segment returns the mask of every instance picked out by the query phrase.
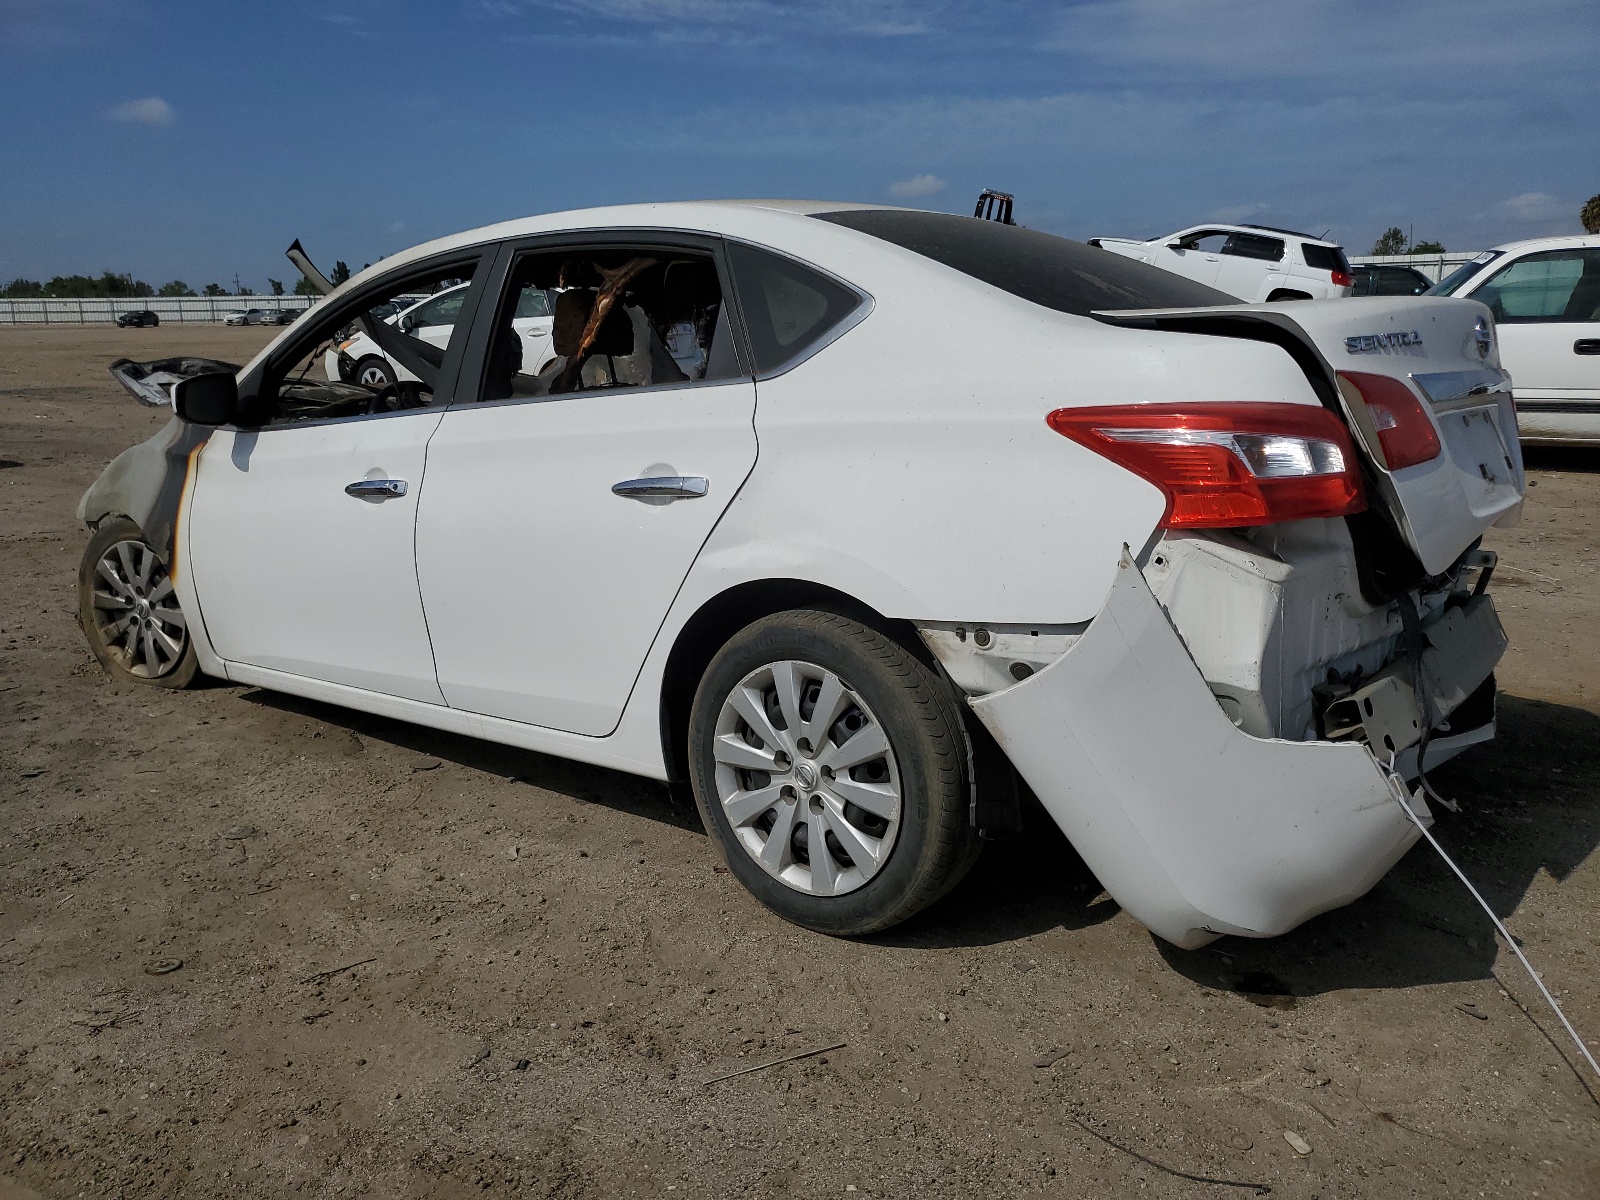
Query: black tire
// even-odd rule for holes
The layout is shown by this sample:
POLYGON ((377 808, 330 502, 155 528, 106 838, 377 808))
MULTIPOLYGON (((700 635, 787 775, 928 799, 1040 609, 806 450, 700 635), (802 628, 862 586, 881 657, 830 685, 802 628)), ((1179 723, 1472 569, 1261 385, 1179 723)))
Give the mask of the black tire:
POLYGON ((846 616, 817 610, 792 610, 769 616, 741 630, 713 657, 698 686, 691 711, 688 745, 693 787, 702 818, 731 872, 766 906, 794 924, 830 935, 857 936, 884 930, 909 918, 956 886, 976 859, 981 844, 969 821, 970 792, 967 745, 957 698, 943 678, 889 637, 846 616), (714 746, 718 721, 734 688, 763 667, 787 661, 809 664, 833 674, 868 707, 891 748, 900 787, 899 827, 886 858, 867 881, 839 895, 816 895, 787 884, 763 867, 736 834, 719 797, 714 746))
MULTIPOLYGON (((197 676, 197 656, 185 619, 181 626, 175 622, 183 617, 175 595, 162 593, 167 569, 133 520, 114 518, 103 523, 92 535, 80 565, 78 586, 79 620, 93 655, 116 681, 177 690, 191 685, 197 676), (130 561, 140 567, 149 558, 145 581, 132 590, 116 588, 99 570, 102 559, 110 555, 120 564, 130 561), (157 595, 156 603, 139 610, 137 593, 157 595), (143 550, 129 549, 126 560, 117 550, 120 543, 132 543, 143 550), (138 634, 140 620, 150 629, 148 640, 138 634), (129 623, 118 629, 118 621, 129 616, 129 623), (180 647, 175 654, 168 651, 174 642, 180 647)), ((140 572, 111 568, 125 582, 140 572)))
POLYGON ((351 370, 351 382, 361 383, 378 389, 394 385, 397 381, 393 370, 387 360, 378 356, 367 356, 357 362, 351 370), (367 380, 363 377, 369 374, 380 377, 367 380))

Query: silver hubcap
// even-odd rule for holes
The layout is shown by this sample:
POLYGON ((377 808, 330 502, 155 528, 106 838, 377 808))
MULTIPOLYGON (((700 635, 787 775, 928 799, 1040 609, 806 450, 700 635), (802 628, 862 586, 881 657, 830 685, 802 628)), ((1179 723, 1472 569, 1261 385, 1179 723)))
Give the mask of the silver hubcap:
POLYGON ((186 621, 165 568, 146 544, 132 540, 115 543, 98 561, 93 593, 95 629, 104 646, 120 659, 131 675, 152 679, 170 673, 182 658, 187 642, 186 621))
POLYGON ((885 865, 895 842, 902 810, 901 785, 894 752, 873 712, 835 673, 813 664, 791 660, 766 665, 748 674, 725 699, 714 731, 715 787, 725 815, 744 850, 770 875, 799 892, 828 896, 844 894, 863 886, 885 865))
POLYGON ((383 371, 375 366, 369 366, 360 373, 359 382, 365 386, 379 387, 387 385, 387 379, 383 371))

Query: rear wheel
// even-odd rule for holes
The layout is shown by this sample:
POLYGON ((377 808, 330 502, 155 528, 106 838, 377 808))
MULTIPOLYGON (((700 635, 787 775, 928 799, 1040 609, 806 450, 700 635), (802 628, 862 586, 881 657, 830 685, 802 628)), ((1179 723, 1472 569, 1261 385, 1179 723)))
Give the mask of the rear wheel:
POLYGON ((1267 298, 1268 303, 1311 299, 1310 295, 1302 291, 1287 289, 1275 289, 1267 298))
POLYGON ((731 870, 756 897, 784 918, 813 930, 840 935, 868 934, 901 922, 954 887, 974 861, 979 843, 970 825, 967 747, 955 698, 941 678, 885 635, 838 614, 797 609, 774 615, 741 630, 712 660, 695 695, 689 733, 694 789, 703 818, 731 870))
POLYGON ((197 672, 196 654, 167 569, 133 521, 120 518, 103 523, 88 543, 79 571, 79 616, 92 653, 115 678, 150 686, 184 688, 192 682, 197 672))

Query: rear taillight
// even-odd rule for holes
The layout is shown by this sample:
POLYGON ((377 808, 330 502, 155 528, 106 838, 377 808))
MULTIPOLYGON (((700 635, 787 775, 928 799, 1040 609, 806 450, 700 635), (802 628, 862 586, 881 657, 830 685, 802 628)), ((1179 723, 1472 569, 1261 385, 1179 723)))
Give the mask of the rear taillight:
POLYGON ((1391 471, 1429 461, 1441 454, 1441 445, 1433 423, 1416 394, 1401 380, 1393 377, 1363 372, 1338 372, 1339 378, 1355 388, 1366 406, 1378 438, 1383 464, 1391 471))
POLYGON ((1157 485, 1168 498, 1163 528, 1207 528, 1249 526, 1301 519, 1342 516, 1364 510, 1365 500, 1350 436, 1339 418, 1323 408, 1284 403, 1222 403, 1135 405, 1058 409, 1046 418, 1053 429, 1157 485))
POLYGON ((1331 272, 1333 286, 1348 287, 1353 287, 1355 282, 1353 273, 1336 270, 1331 272))

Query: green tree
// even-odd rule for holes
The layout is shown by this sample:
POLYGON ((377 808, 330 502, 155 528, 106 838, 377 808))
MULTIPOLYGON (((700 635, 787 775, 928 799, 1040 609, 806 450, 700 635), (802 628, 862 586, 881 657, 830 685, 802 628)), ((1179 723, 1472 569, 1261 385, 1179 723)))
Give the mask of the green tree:
POLYGON ((336 260, 330 280, 335 286, 341 285, 349 279, 351 275, 348 265, 342 260, 336 260))
POLYGON ((1377 239, 1372 251, 1372 255, 1396 255, 1404 253, 1407 239, 1403 231, 1397 227, 1390 227, 1377 239))
POLYGON ((208 297, 216 297, 225 296, 228 294, 225 288, 213 282, 206 285, 203 290, 203 294, 208 297))
POLYGON ((268 281, 271 289, 271 294, 275 296, 281 296, 285 295, 283 282, 269 277, 268 281))
POLYGON ((317 296, 321 295, 319 289, 308 279, 303 277, 295 283, 293 294, 299 296, 317 296))
POLYGON ((1591 234, 1600 234, 1600 193, 1589 199, 1584 205, 1580 214, 1581 223, 1586 231, 1591 234))
POLYGON ((1413 243, 1405 253, 1412 255, 1433 254, 1445 254, 1445 247, 1439 241, 1423 241, 1413 243))
POLYGON ((180 280, 174 280, 162 285, 158 290, 156 294, 161 297, 192 297, 197 294, 184 282, 180 280))
POLYGON ((41 282, 37 281, 18 278, 0 288, 0 298, 39 298, 45 295, 44 286, 41 282))

